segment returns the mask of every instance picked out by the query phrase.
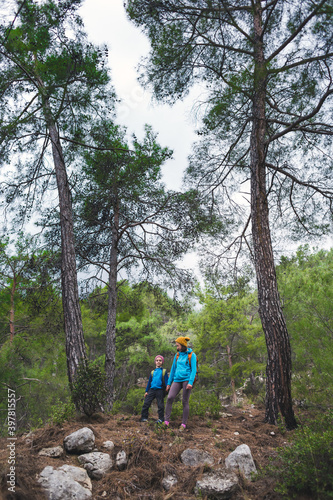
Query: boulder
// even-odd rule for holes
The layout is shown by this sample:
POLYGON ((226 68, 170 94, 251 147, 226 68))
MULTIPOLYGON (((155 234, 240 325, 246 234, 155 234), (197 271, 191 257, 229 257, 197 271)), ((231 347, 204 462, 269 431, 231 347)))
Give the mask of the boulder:
POLYGON ((116 457, 116 464, 119 470, 123 470, 126 468, 127 464, 127 459, 126 452, 124 451, 119 451, 116 457))
POLYGON ((89 476, 93 479, 99 480, 112 468, 113 464, 109 454, 100 452, 91 452, 93 453, 83 454, 78 457, 79 463, 83 465, 84 469, 87 471, 89 476))
POLYGON ((225 464, 227 468, 231 469, 235 469, 239 468, 240 472, 244 474, 247 479, 251 479, 251 474, 257 472, 249 446, 245 444, 242 444, 235 449, 225 460, 225 464))
POLYGON ((44 448, 38 452, 40 456, 45 456, 53 458, 58 458, 63 455, 63 448, 60 446, 56 446, 58 447, 46 448, 44 448))
POLYGON ((48 500, 87 500, 92 498, 92 486, 91 481, 84 469, 77 467, 66 465, 64 465, 55 470, 52 466, 45 467, 41 473, 38 480, 45 492, 48 500))
POLYGON ((168 491, 175 485, 178 483, 177 477, 173 474, 168 474, 162 481, 162 485, 165 490, 168 491))
POLYGON ((213 465, 214 461, 213 457, 211 455, 204 451, 196 449, 186 449, 181 455, 181 459, 184 464, 184 465, 191 466, 209 465, 213 465))
POLYGON ((225 470, 221 470, 216 472, 203 474, 202 478, 197 481, 195 488, 195 494, 199 496, 217 499, 230 499, 235 492, 238 488, 238 478, 234 472, 225 470))
POLYGON ((83 453, 87 453, 93 450, 95 445, 95 438, 94 434, 91 429, 85 427, 78 430, 69 435, 64 438, 64 446, 67 452, 80 454, 83 453))

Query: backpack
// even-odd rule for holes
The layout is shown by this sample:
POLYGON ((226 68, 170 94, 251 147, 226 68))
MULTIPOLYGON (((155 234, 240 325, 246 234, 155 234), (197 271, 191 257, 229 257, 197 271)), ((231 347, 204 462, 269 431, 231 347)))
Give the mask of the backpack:
MULTIPOLYGON (((166 369, 163 369, 162 372, 162 382, 163 396, 164 398, 167 394, 166 389, 165 379, 166 369)), ((152 370, 151 375, 153 378, 153 374, 155 370, 152 370)))
MULTIPOLYGON (((193 383, 193 387, 194 386, 198 379, 199 366, 198 361, 198 357, 197 359, 197 368, 195 378, 193 383)), ((188 355, 189 365, 191 369, 191 359, 193 352, 192 350, 188 355)), ((179 357, 179 352, 177 352, 176 357, 176 364, 179 357)))

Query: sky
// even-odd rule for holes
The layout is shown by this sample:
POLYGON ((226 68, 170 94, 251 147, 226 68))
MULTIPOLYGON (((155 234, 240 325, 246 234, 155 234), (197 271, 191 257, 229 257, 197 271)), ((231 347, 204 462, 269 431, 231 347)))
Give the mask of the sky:
POLYGON ((173 107, 152 102, 152 95, 138 83, 138 76, 137 67, 141 58, 149 53, 149 42, 141 30, 128 20, 123 5, 123 0, 85 0, 84 4, 80 11, 90 41, 99 44, 107 44, 109 51, 109 65, 111 69, 111 78, 117 95, 121 100, 117 110, 117 122, 126 126, 130 134, 135 133, 139 138, 143 136, 144 125, 149 123, 158 134, 158 140, 161 146, 171 148, 174 152, 173 159, 168 161, 163 168, 163 178, 168 188, 178 190, 181 186, 182 176, 187 163, 187 158, 190 153, 192 143, 196 140, 195 129, 196 125, 191 114, 194 99, 192 93, 183 101, 178 101, 173 107))

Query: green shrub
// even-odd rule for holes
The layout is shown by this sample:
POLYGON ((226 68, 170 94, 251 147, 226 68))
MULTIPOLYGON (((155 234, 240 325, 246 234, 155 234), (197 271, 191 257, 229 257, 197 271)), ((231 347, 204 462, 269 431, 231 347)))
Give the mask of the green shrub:
POLYGON ((105 375, 97 364, 92 362, 87 361, 84 363, 82 362, 79 366, 74 381, 71 385, 71 392, 73 401, 77 409, 89 417, 95 412, 104 408, 106 399, 105 375))
POLYGON ((221 403, 218 397, 214 394, 210 394, 205 391, 197 392, 193 391, 190 400, 190 415, 196 415, 202 417, 208 416, 214 419, 219 419, 219 413, 221 410, 221 403))
POLYGON ((75 417, 76 410, 73 401, 69 400, 63 402, 58 399, 55 405, 51 406, 50 411, 49 422, 53 424, 62 425, 66 421, 68 421, 75 417))
POLYGON ((128 391, 126 398, 123 402, 118 400, 114 402, 113 409, 113 413, 117 413, 121 412, 128 413, 135 415, 140 415, 144 399, 144 391, 142 388, 134 387, 128 391))
POLYGON ((278 463, 274 462, 270 467, 270 472, 277 476, 278 482, 276 491, 284 495, 289 499, 296 493, 304 493, 311 494, 313 499, 320 500, 326 500, 333 497, 333 411, 316 419, 313 422, 295 431, 290 445, 284 448, 278 449, 278 463))
POLYGON ((172 407, 171 416, 171 420, 181 417, 183 413, 182 402, 181 400, 175 400, 172 407))

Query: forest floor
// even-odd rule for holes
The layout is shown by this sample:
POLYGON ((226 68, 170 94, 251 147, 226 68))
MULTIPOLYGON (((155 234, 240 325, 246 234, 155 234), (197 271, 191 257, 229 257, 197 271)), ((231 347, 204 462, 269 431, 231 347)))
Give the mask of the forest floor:
MULTIPOLYGON (((4 500, 38 500, 44 498, 37 481, 37 475, 48 465, 58 467, 64 463, 79 466, 77 456, 65 454, 60 458, 48 458, 37 455, 41 449, 61 445, 65 436, 85 426, 92 429, 96 439, 95 444, 99 451, 107 451, 101 446, 104 441, 111 440, 115 445, 112 455, 113 460, 118 451, 125 450, 128 457, 128 467, 123 471, 113 470, 99 481, 92 481, 93 485, 92 496, 94 500, 106 498, 119 500, 132 498, 162 500, 182 500, 199 498, 194 495, 194 486, 207 467, 187 467, 182 464, 180 456, 186 448, 195 448, 207 451, 213 456, 215 462, 211 469, 223 468, 225 459, 239 444, 247 444, 250 448, 258 471, 263 469, 276 454, 276 448, 286 446, 292 433, 275 426, 264 423, 264 407, 250 405, 241 408, 228 406, 217 421, 190 415, 187 429, 183 432, 179 432, 180 419, 171 422, 169 430, 161 429, 154 421, 157 417, 155 406, 151 409, 149 423, 139 423, 139 416, 117 415, 111 416, 97 415, 89 419, 83 418, 70 422, 66 422, 63 426, 49 425, 34 431, 32 436, 25 434, 16 437, 16 494, 7 491, 8 455, 7 438, 0 438, 0 498, 4 500), (179 483, 168 492, 163 491, 161 482, 166 473, 175 473, 179 483)), ((241 477, 239 491, 231 498, 235 500, 281 500, 283 497, 274 491, 275 480, 271 477, 263 475, 254 481, 248 481, 241 477)), ((299 500, 312 500, 304 495, 295 498, 299 500)))

